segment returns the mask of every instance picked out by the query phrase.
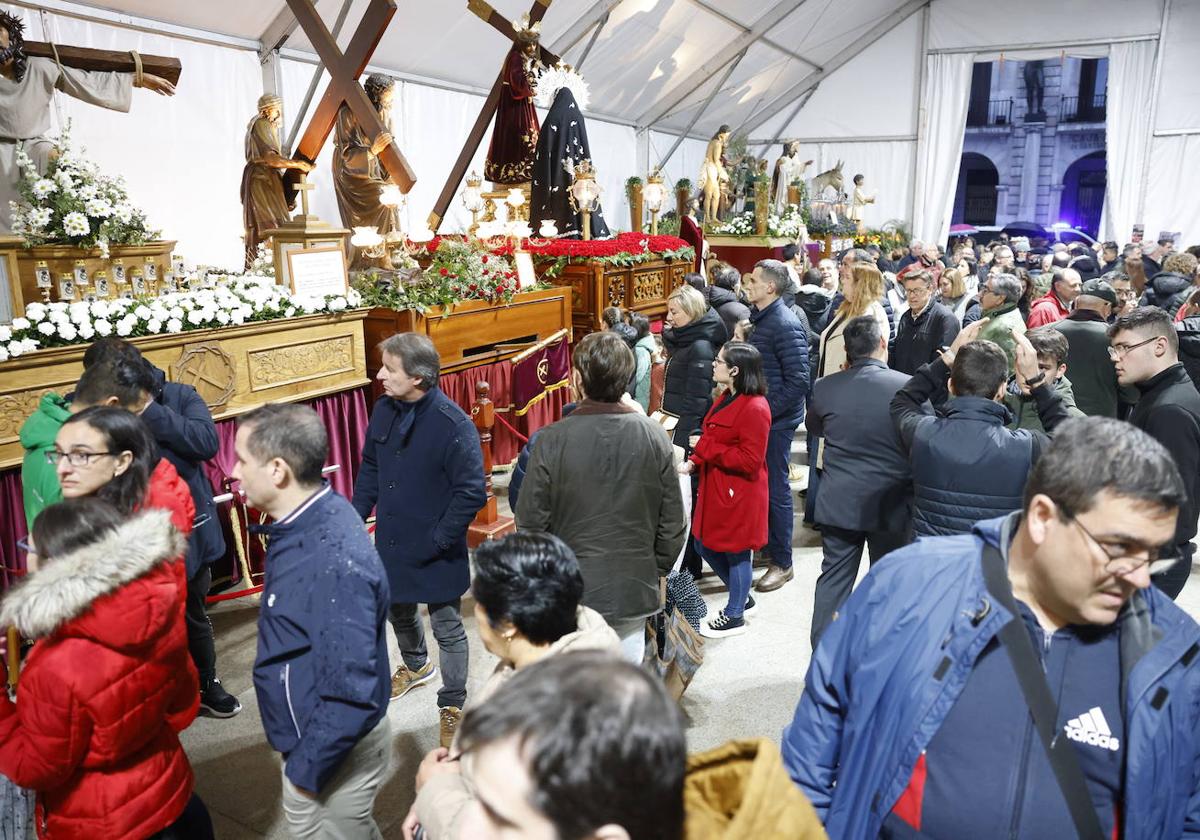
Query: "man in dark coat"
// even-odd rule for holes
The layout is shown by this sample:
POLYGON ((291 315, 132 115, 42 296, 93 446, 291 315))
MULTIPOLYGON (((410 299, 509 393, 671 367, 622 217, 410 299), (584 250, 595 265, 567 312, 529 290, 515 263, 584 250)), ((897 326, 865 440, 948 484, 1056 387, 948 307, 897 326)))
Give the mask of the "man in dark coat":
POLYGON ((1150 278, 1141 302, 1143 306, 1156 306, 1166 311, 1173 318, 1180 307, 1184 305, 1196 289, 1197 280, 1200 275, 1197 258, 1186 251, 1168 256, 1163 264, 1163 270, 1150 278))
POLYGON ((922 367, 893 398, 890 411, 902 444, 909 455, 913 481, 913 529, 916 537, 970 533, 976 522, 1020 510, 1023 491, 1030 469, 1050 443, 1049 434, 1068 417, 1061 400, 1038 365, 1037 354, 1024 334, 1016 334, 1016 374, 1033 393, 1044 431, 1006 429, 1012 415, 1002 402, 1008 379, 1008 357, 997 344, 975 338, 987 323, 986 319, 964 328, 945 355, 922 367), (950 396, 939 416, 927 415, 923 409, 925 402, 948 385, 950 396))
POLYGON ((1197 519, 1200 514, 1200 395, 1179 359, 1178 336, 1169 315, 1158 307, 1143 307, 1117 319, 1108 331, 1119 384, 1136 386, 1140 395, 1128 421, 1159 441, 1171 455, 1182 477, 1186 491, 1186 500, 1179 510, 1174 544, 1163 550, 1162 556, 1180 558, 1170 570, 1154 577, 1153 582, 1172 599, 1176 598, 1190 576, 1194 546, 1191 541, 1197 535, 1197 519))
POLYGON ((569 416, 541 430, 529 460, 516 512, 520 529, 554 534, 569 545, 578 559, 585 586, 582 604, 599 612, 622 639, 622 656, 639 664, 643 658, 645 618, 660 610, 659 579, 667 575, 683 547, 686 528, 679 481, 671 442, 662 429, 622 397, 635 365, 634 355, 620 338, 607 330, 586 336, 574 350, 572 380, 583 399, 569 416))
POLYGON ((273 517, 273 523, 253 529, 268 538, 267 571, 258 622, 258 649, 254 665, 254 682, 265 733, 271 746, 283 755, 282 780, 284 809, 292 836, 380 837, 371 809, 391 758, 391 734, 387 714, 390 686, 385 624, 390 593, 380 558, 349 502, 322 480, 322 469, 328 456, 328 435, 318 415, 308 406, 268 404, 242 417, 235 442, 237 462, 234 472, 252 505, 273 517))
POLYGON ((1109 356, 1108 321, 1120 305, 1119 297, 1111 284, 1102 278, 1096 278, 1085 283, 1070 315, 1052 326, 1068 340, 1067 366, 1077 408, 1088 416, 1120 417, 1119 408, 1120 403, 1133 404, 1137 398, 1136 389, 1118 384, 1113 359, 1109 356))
POLYGON ((851 319, 844 332, 849 368, 826 376, 814 383, 811 401, 805 418, 809 435, 824 439, 822 488, 816 497, 814 519, 821 527, 823 558, 821 574, 816 583, 813 622, 810 637, 814 650, 821 635, 852 590, 865 544, 869 548, 871 564, 907 543, 910 524, 911 478, 908 459, 889 416, 889 403, 910 377, 887 368, 887 341, 873 315, 851 319))
POLYGON ((734 328, 739 321, 750 318, 750 308, 738 298, 737 292, 741 277, 737 269, 727 264, 722 264, 715 270, 711 285, 708 289, 707 301, 720 317, 725 327, 728 339, 733 339, 734 328))
POLYGON ((888 363, 891 368, 910 376, 921 366, 935 360, 941 349, 950 345, 961 329, 958 320, 946 306, 934 299, 934 276, 926 270, 913 270, 903 276, 903 286, 909 307, 900 317, 895 336, 890 348, 888 363))
POLYGON ((167 381, 166 374, 144 358, 136 347, 119 338, 111 336, 95 341, 86 351, 83 362, 86 371, 98 364, 124 358, 133 366, 130 370, 142 369, 139 383, 147 395, 139 413, 166 458, 188 486, 195 508, 195 519, 186 554, 188 589, 185 617, 191 655, 198 672, 201 696, 200 711, 210 717, 227 718, 238 714, 242 708, 238 699, 225 690, 216 674, 216 656, 213 629, 206 610, 206 599, 212 583, 211 565, 225 555, 226 547, 215 504, 212 485, 204 470, 204 463, 218 455, 219 441, 215 424, 208 406, 192 385, 167 381))
POLYGON ((759 592, 776 590, 795 577, 792 565, 793 503, 788 476, 792 441, 799 424, 804 418, 805 398, 809 390, 808 340, 804 327, 782 300, 781 295, 791 282, 785 264, 776 260, 761 260, 745 284, 745 293, 752 306, 751 319, 754 329, 749 341, 760 351, 768 387, 767 399, 771 409, 772 421, 766 458, 770 502, 768 522, 768 541, 763 551, 771 558, 768 570, 755 586, 759 592))
POLYGON ((387 395, 376 402, 368 426, 361 467, 355 486, 353 505, 363 519, 376 509, 376 544, 388 575, 392 601, 389 614, 403 661, 391 679, 393 699, 435 678, 438 669, 429 661, 418 605, 427 604, 440 655, 442 687, 438 694, 442 745, 448 747, 461 715, 466 696, 468 643, 461 616, 461 597, 470 586, 467 527, 486 502, 482 455, 477 431, 468 415, 437 387, 441 360, 431 340, 421 334, 397 333, 380 344, 382 364, 378 377, 387 395))

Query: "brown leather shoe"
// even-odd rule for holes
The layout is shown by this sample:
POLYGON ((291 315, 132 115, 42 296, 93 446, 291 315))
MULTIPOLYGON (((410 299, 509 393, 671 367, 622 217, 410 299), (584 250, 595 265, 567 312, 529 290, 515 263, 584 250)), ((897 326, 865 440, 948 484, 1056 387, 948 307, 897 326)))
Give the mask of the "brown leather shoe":
POLYGON ((768 592, 776 590, 780 588, 794 577, 794 568, 783 569, 773 564, 768 566, 768 571, 759 580, 755 587, 758 592, 768 592))
POLYGON ((462 711, 456 707, 442 707, 439 711, 439 724, 440 746, 449 750, 452 744, 462 718, 462 711))

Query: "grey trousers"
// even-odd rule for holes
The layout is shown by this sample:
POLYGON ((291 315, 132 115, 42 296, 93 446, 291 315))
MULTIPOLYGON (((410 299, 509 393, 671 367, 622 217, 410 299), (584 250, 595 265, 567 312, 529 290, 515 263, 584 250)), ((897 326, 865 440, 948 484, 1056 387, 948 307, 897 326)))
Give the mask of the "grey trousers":
POLYGON ((822 569, 815 588, 813 621, 810 634, 810 641, 814 650, 822 633, 833 619, 834 615, 851 593, 857 576, 864 545, 868 547, 872 564, 887 554, 904 546, 910 541, 907 533, 873 532, 853 531, 822 524, 821 529, 823 552, 822 569))
POLYGON ((314 799, 301 793, 283 772, 283 807, 291 837, 301 840, 382 840, 382 835, 372 815, 375 798, 390 763, 392 747, 390 722, 385 714, 378 724, 354 746, 334 775, 314 799))
MULTIPOLYGON (((461 615, 461 598, 450 602, 428 605, 433 634, 439 646, 439 661, 442 672, 442 687, 438 693, 438 706, 462 709, 465 703, 469 660, 469 646, 461 615)), ((429 660, 423 626, 417 604, 394 603, 390 607, 389 616, 405 666, 413 671, 421 669, 429 660)))

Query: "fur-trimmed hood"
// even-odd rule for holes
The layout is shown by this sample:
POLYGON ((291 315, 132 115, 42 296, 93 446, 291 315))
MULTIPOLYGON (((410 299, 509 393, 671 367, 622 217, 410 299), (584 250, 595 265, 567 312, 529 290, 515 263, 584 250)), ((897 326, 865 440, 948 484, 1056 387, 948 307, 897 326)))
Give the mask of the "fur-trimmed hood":
POLYGON ((27 638, 44 638, 72 623, 65 633, 92 638, 106 646, 122 648, 138 647, 160 634, 174 617, 174 607, 183 573, 176 574, 167 565, 183 556, 187 542, 171 524, 171 514, 168 510, 152 509, 134 516, 111 534, 76 551, 51 560, 11 590, 0 606, 0 626, 14 626, 27 638))

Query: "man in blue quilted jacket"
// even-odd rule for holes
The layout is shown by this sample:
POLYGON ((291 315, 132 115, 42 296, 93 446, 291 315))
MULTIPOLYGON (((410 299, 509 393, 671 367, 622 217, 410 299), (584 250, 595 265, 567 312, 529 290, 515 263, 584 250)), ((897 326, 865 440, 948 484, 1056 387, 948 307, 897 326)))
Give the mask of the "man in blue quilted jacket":
POLYGON ((780 298, 791 283, 785 263, 771 259, 758 261, 752 274, 744 280, 743 289, 752 308, 750 319, 755 328, 749 340, 760 352, 768 387, 767 398, 771 411, 772 422, 768 440, 766 463, 769 494, 768 541, 763 551, 771 558, 768 569, 755 586, 759 592, 774 591, 794 577, 792 565, 793 503, 788 477, 791 447, 796 430, 804 418, 805 398, 809 390, 808 339, 804 326, 780 298))
POLYGON ((970 534, 922 539, 877 563, 831 623, 814 654, 794 720, 784 731, 782 750, 790 775, 815 806, 831 838, 917 837, 941 840, 960 838, 1119 836, 1128 840, 1162 840, 1200 835, 1200 626, 1150 582, 1163 565, 1162 548, 1171 544, 1186 489, 1166 448, 1135 427, 1109 418, 1091 417, 1067 421, 1030 475, 1021 511, 977 524, 970 534), (1030 636, 1033 679, 1044 678, 1051 742, 1076 769, 1062 776, 1074 780, 1073 814, 1037 731, 1001 631, 1013 622, 1030 636))

